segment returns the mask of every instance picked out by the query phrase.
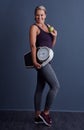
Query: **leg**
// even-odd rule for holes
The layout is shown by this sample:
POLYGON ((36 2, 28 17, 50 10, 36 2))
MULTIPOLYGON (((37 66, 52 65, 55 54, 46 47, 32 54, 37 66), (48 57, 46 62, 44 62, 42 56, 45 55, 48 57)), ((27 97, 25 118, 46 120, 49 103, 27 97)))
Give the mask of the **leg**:
POLYGON ((51 68, 51 64, 46 65, 45 67, 43 67, 42 71, 43 77, 44 75, 45 80, 49 85, 50 88, 46 98, 46 100, 44 112, 47 114, 49 113, 49 110, 52 104, 54 99, 55 99, 56 96, 59 88, 60 88, 58 80, 54 71, 52 67, 51 68))
POLYGON ((44 77, 45 81, 49 84, 50 88, 46 98, 46 101, 44 110, 39 116, 43 121, 46 125, 51 126, 52 122, 52 121, 49 115, 49 111, 55 97, 56 97, 59 87, 59 83, 55 74, 55 73, 50 64, 47 64, 46 66, 41 69, 41 72, 44 77))
POLYGON ((37 73, 37 85, 34 97, 34 101, 35 113, 35 114, 37 118, 40 113, 41 101, 42 95, 43 89, 44 91, 45 82, 44 78, 40 72, 39 70, 37 73))

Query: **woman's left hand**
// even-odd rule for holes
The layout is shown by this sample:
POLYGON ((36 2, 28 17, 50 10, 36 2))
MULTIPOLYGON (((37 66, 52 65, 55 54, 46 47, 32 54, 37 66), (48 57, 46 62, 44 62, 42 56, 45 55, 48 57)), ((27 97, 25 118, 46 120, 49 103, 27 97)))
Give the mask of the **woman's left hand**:
POLYGON ((57 31, 55 29, 50 33, 55 37, 57 37, 57 31))

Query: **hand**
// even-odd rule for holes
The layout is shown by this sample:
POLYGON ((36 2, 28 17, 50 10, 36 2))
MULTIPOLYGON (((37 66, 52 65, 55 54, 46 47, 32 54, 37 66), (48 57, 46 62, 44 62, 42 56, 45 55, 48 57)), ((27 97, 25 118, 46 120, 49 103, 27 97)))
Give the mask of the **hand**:
POLYGON ((40 69, 41 67, 41 63, 40 65, 37 61, 36 63, 35 61, 34 66, 36 69, 40 69))
POLYGON ((50 33, 55 37, 57 37, 57 32, 54 27, 48 24, 48 28, 50 33))
POLYGON ((57 37, 57 31, 55 29, 50 33, 55 37, 57 37))

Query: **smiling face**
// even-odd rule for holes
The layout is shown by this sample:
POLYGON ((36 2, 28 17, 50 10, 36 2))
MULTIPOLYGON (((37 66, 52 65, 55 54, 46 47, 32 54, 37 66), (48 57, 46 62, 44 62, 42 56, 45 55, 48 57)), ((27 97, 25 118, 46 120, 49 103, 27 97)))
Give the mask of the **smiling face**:
POLYGON ((40 9, 38 9, 35 14, 35 17, 36 23, 41 24, 43 24, 45 22, 46 14, 44 10, 40 9))

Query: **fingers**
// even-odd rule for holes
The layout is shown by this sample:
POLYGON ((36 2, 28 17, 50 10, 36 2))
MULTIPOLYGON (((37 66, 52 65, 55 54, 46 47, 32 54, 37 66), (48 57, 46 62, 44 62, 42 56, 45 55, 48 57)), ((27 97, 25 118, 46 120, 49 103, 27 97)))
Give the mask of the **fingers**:
POLYGON ((34 65, 36 69, 40 69, 41 68, 41 64, 40 64, 36 62, 35 64, 34 62, 34 65))
POLYGON ((51 33, 52 35, 56 37, 57 35, 57 31, 54 29, 51 33))

